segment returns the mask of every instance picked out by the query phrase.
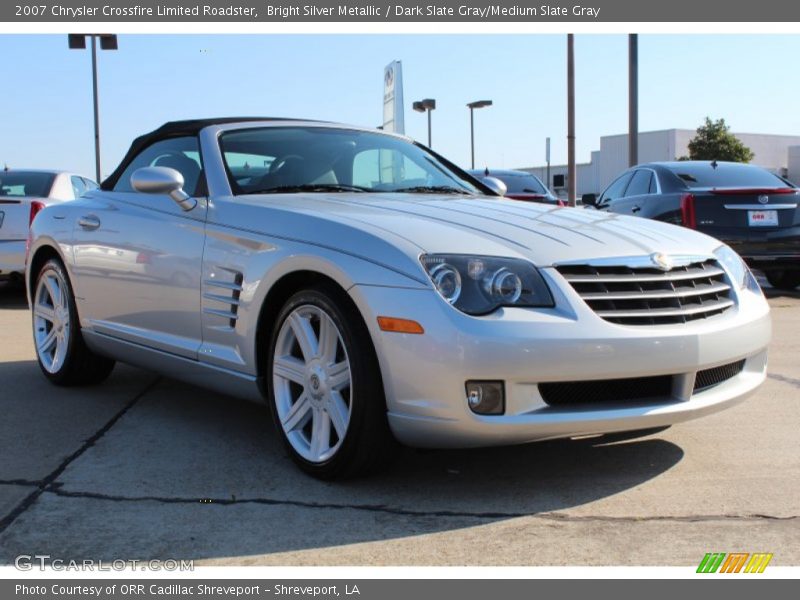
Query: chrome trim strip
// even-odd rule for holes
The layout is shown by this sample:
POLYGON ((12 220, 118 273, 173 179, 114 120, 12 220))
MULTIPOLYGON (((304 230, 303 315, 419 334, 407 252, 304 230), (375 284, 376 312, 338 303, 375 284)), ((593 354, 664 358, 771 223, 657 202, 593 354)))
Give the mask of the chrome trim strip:
POLYGON ((208 308, 204 308, 203 313, 217 316, 232 320, 238 320, 238 315, 232 312, 228 311, 221 310, 208 308))
POLYGON ((581 298, 586 301, 619 300, 647 300, 658 299, 681 298, 697 296, 715 293, 723 293, 729 291, 732 287, 723 283, 695 288, 683 291, 655 291, 641 292, 635 291, 629 292, 607 293, 591 293, 581 294, 581 298))
POLYGON ((785 203, 781 204, 725 204, 724 208, 731 210, 773 210, 796 209, 798 205, 797 203, 785 203))
POLYGON ((212 286, 240 292, 243 290, 242 286, 234 283, 211 279, 207 279, 203 281, 204 285, 212 286))
POLYGON ((676 316, 685 316, 711 312, 726 309, 734 305, 733 301, 729 299, 725 299, 714 303, 709 303, 690 308, 680 309, 650 309, 619 311, 596 311, 597 315, 605 319, 614 318, 652 318, 676 316))
MULTIPOLYGON (((569 266, 612 267, 645 268, 655 268, 650 254, 639 256, 609 257, 608 258, 586 259, 556 263, 554 267, 569 266)), ((715 255, 669 255, 673 262, 674 267, 686 266, 693 263, 701 263, 710 260, 716 260, 715 255)))
POLYGON ((674 272, 668 271, 663 274, 596 275, 591 274, 571 275, 562 275, 568 282, 573 283, 585 282, 594 283, 628 283, 662 281, 675 281, 696 279, 721 275, 725 273, 721 268, 715 267, 710 267, 706 269, 694 269, 690 271, 684 271, 674 272))
POLYGON ((237 299, 230 296, 225 296, 206 292, 203 295, 204 298, 226 304, 231 305, 238 306, 242 303, 237 299))

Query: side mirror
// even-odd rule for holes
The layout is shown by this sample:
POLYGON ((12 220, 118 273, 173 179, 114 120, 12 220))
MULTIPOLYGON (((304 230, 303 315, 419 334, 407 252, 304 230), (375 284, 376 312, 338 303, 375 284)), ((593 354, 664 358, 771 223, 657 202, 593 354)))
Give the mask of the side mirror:
POLYGON ((491 190, 500 196, 505 196, 507 192, 507 187, 505 183, 499 179, 491 176, 481 178, 482 183, 488 187, 491 190))
POLYGON ((581 200, 582 204, 589 206, 596 207, 597 205, 597 198, 596 194, 592 193, 582 194, 581 200))
POLYGON ((137 192, 158 195, 167 195, 185 211, 191 210, 198 204, 196 200, 183 191, 184 179, 181 173, 174 169, 167 167, 159 167, 155 166, 137 169, 131 176, 131 185, 137 192))

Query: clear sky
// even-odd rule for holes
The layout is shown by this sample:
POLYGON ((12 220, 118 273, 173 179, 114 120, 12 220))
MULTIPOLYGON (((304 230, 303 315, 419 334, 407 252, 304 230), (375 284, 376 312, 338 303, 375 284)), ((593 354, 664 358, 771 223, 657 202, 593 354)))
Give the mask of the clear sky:
MULTIPOLYGON (((425 116, 410 109, 411 101, 432 96, 439 106, 433 113, 433 148, 463 166, 469 166, 469 118, 466 102, 492 98, 494 106, 476 111, 476 166, 517 167, 544 164, 546 136, 552 137, 552 163, 566 162, 566 35, 273 35, 122 35, 118 51, 99 52, 103 176, 112 171, 134 137, 173 119, 233 115, 293 116, 375 126, 382 122, 382 71, 393 58, 403 61, 406 133, 425 142, 427 137, 425 116)), ((640 131, 697 127, 706 115, 725 118, 735 132, 800 134, 800 79, 796 74, 800 35, 642 35, 639 39, 640 75, 640 131)), ((0 35, 0 115, 0 161, 12 167, 62 168, 94 175, 90 52, 68 50, 66 35, 0 35)), ((576 35, 577 153, 579 162, 587 161, 602 136, 627 131, 627 35, 576 35)))

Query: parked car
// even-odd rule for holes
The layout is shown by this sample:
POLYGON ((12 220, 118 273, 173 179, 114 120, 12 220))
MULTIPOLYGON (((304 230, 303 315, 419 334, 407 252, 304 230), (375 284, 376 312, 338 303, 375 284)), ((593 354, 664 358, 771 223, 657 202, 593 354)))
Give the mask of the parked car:
POLYGON ((45 376, 59 386, 103 381, 116 359, 269 405, 277 430, 291 457, 307 472, 323 479, 377 469, 392 453, 397 441, 419 447, 475 447, 662 427, 729 407, 749 395, 764 381, 770 330, 769 308, 750 271, 734 250, 707 235, 665 223, 501 199, 446 159, 404 137, 374 130, 326 123, 282 120, 221 119, 173 122, 137 139, 116 171, 97 189, 77 201, 45 207, 34 222, 27 281, 38 361, 45 376), (94 248, 158 253, 162 286, 102 257, 94 248), (167 282, 170 263, 176 272, 194 272, 180 287, 167 282), (263 172, 258 177, 242 167, 257 157, 263 172))
POLYGON ((76 174, 58 171, 6 169, 0 172, 0 278, 21 277, 25 269, 25 251, 30 225, 36 215, 44 206, 61 201, 75 199, 87 191, 98 188, 98 183, 76 174))
POLYGON ((598 198, 591 194, 583 196, 583 203, 601 210, 660 220, 699 230, 725 242, 740 254, 751 267, 763 270, 770 284, 776 288, 791 290, 800 285, 800 211, 798 205, 800 190, 792 183, 762 168, 745 164, 713 161, 678 161, 644 164, 625 171, 598 198))
POLYGON ((504 196, 511 199, 549 204, 560 206, 565 206, 564 202, 555 196, 539 178, 528 172, 516 170, 491 170, 487 168, 483 170, 470 170, 469 173, 480 180, 486 177, 493 177, 503 182, 506 186, 507 190, 504 196))

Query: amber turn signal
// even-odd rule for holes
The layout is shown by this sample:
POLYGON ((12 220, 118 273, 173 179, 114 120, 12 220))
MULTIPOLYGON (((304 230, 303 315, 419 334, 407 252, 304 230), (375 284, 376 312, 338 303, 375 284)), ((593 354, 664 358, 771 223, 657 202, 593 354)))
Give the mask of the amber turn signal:
POLYGON ((380 329, 384 331, 393 332, 413 334, 424 334, 424 329, 418 322, 411 320, 391 317, 379 316, 377 319, 380 329))

